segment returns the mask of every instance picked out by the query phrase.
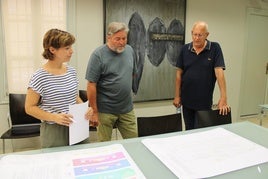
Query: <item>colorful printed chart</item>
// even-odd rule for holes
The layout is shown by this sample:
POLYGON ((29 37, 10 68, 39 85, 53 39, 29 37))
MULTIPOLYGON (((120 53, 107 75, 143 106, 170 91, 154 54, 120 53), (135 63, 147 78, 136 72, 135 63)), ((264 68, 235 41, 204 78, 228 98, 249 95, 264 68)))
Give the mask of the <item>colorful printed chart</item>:
POLYGON ((130 157, 125 153, 127 152, 122 151, 122 147, 120 150, 112 147, 118 147, 116 146, 109 146, 111 147, 107 148, 105 152, 104 151, 98 152, 99 153, 88 157, 86 154, 84 157, 78 158, 74 158, 72 161, 73 168, 74 174, 76 179, 85 179, 89 178, 96 179, 109 178, 109 179, 132 178, 137 178, 138 174, 140 175, 140 172, 137 172, 137 167, 132 164, 134 164, 130 159, 130 157), (116 150, 111 150, 112 148, 116 150))

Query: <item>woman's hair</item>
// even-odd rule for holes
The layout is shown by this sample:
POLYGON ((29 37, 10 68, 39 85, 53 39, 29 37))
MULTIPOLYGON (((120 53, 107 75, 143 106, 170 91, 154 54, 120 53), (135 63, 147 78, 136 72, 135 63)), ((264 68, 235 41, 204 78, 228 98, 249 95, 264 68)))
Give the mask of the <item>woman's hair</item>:
POLYGON ((44 34, 43 42, 43 46, 44 50, 42 54, 42 56, 46 59, 53 60, 54 56, 50 51, 50 49, 48 48, 52 47, 56 49, 58 49, 62 47, 70 46, 70 45, 74 44, 75 40, 75 37, 71 34, 65 31, 64 31, 57 29, 52 29, 48 31, 47 31, 45 35, 44 34))
POLYGON ((127 26, 126 25, 126 24, 119 22, 112 22, 108 25, 107 34, 108 35, 112 35, 120 31, 123 31, 128 32, 129 30, 127 26))

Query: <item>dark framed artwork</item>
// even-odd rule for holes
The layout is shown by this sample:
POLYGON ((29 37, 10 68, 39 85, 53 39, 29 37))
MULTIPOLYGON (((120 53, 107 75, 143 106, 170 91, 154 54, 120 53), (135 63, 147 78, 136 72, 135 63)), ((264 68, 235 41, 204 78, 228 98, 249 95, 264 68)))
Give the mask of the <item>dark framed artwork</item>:
POLYGON ((138 76, 135 85, 138 86, 138 92, 134 97, 134 101, 146 101, 171 99, 174 97, 176 69, 175 65, 182 46, 185 42, 185 24, 186 4, 186 0, 103 0, 104 10, 104 31, 106 34, 106 28, 110 22, 116 21, 125 23, 129 26, 128 44, 132 46, 137 56, 136 62, 138 69, 138 76))

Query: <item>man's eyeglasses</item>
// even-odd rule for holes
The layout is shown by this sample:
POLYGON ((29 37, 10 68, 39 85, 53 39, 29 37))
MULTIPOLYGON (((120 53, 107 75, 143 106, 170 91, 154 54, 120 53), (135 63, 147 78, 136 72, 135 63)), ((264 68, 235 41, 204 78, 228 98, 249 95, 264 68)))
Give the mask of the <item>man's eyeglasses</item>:
POLYGON ((201 38, 207 35, 206 33, 204 34, 200 34, 192 33, 192 35, 194 38, 198 38, 196 37, 201 38))

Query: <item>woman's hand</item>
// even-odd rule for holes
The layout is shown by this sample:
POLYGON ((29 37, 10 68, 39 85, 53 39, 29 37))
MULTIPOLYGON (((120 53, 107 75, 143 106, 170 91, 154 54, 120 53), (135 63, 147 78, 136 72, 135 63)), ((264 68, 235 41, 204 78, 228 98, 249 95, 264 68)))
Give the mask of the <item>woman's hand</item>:
POLYGON ((73 116, 70 114, 61 113, 57 114, 53 114, 55 115, 54 122, 60 125, 69 126, 72 122, 73 124, 73 116))

